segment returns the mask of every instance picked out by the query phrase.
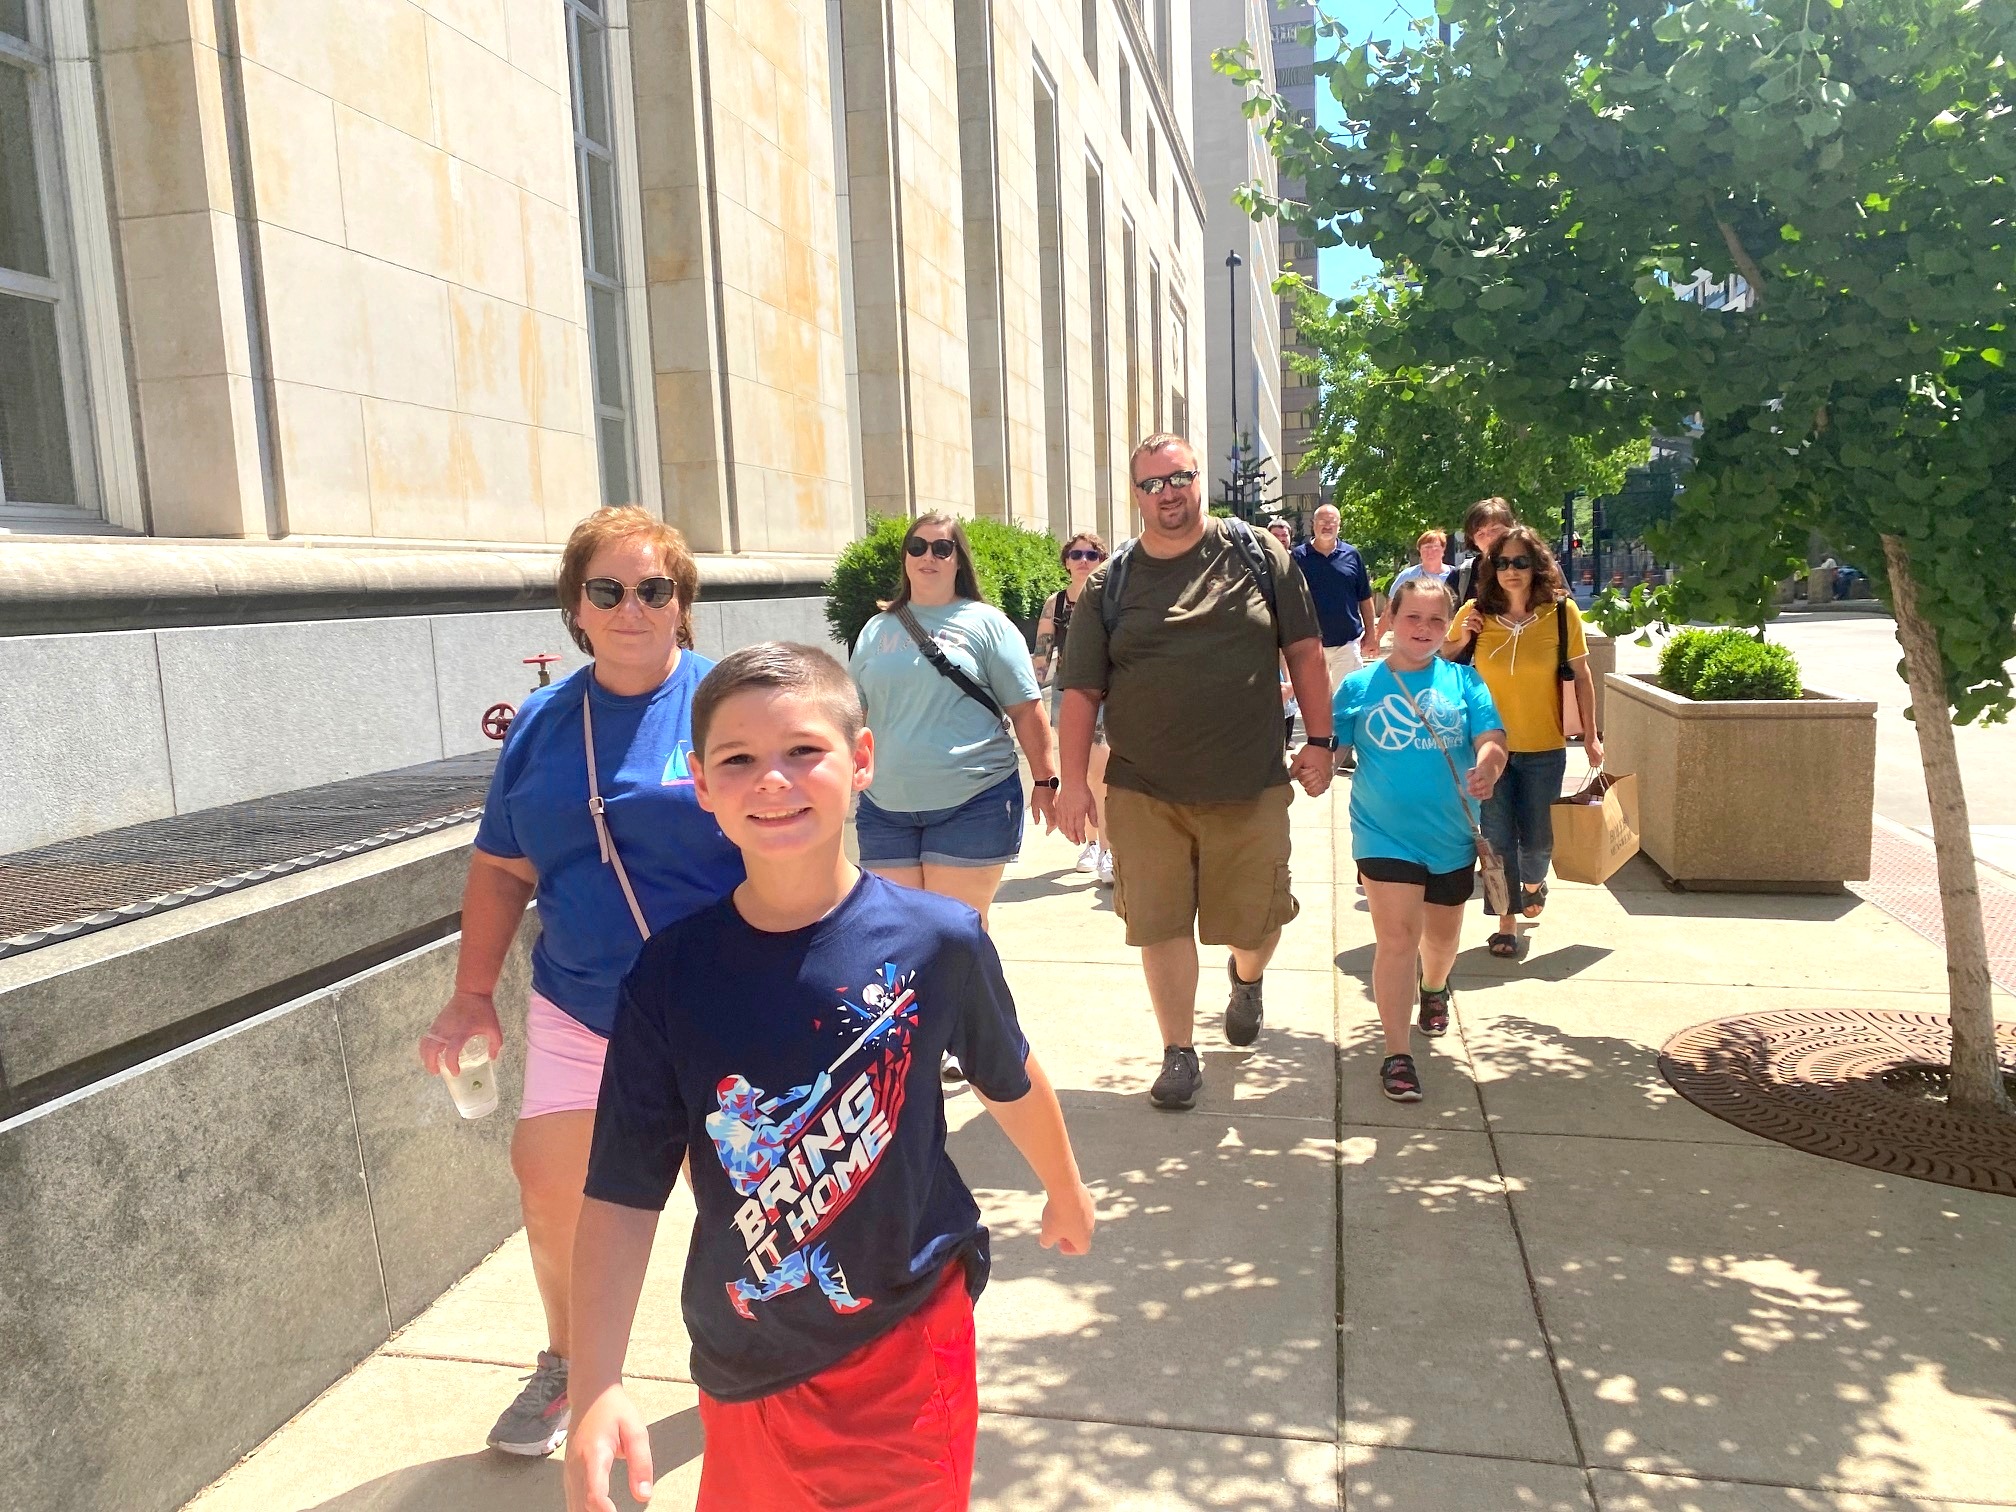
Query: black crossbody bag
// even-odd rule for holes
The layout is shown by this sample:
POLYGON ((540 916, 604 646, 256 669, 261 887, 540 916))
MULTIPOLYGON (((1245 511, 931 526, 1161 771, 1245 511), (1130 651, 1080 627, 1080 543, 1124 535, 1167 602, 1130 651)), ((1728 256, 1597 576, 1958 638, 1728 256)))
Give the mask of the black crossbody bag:
POLYGON ((1006 732, 1010 725, 1001 707, 989 693, 949 659, 942 648, 923 627, 907 604, 893 612, 915 643, 920 652, 938 673, 959 688, 961 692, 987 709, 1006 732))

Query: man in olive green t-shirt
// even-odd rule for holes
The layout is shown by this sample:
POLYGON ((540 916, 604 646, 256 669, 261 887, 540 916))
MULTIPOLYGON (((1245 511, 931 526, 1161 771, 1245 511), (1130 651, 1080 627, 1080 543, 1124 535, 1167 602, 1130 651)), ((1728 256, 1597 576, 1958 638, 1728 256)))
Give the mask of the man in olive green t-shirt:
POLYGON ((1059 827, 1080 843, 1093 811, 1087 775, 1093 728, 1103 702, 1110 751, 1106 819, 1114 861, 1116 910, 1127 923, 1127 942, 1142 949, 1144 972, 1166 1052, 1150 1098, 1160 1108, 1189 1109, 1203 1080, 1193 1038, 1199 942, 1230 946, 1226 1039, 1237 1046, 1253 1043, 1262 1022, 1261 977, 1285 925, 1300 909, 1290 890, 1288 809, 1291 775, 1313 798, 1328 788, 1332 770, 1331 698, 1318 621, 1307 585, 1275 538, 1254 533, 1272 568, 1274 607, 1226 523, 1205 514, 1195 451, 1183 438, 1157 433, 1135 448, 1130 469, 1144 527, 1129 552, 1117 622, 1109 642, 1102 603, 1112 563, 1089 579, 1074 617, 1061 679, 1059 827), (1311 740, 1285 765, 1281 741, 1279 667, 1284 658, 1311 740))

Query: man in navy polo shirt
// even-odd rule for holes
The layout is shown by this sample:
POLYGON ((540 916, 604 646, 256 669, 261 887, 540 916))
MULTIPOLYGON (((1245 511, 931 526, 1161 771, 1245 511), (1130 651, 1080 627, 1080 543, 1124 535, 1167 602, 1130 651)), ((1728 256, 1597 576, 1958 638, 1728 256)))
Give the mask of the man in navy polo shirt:
MULTIPOLYGON (((1314 513, 1312 538, 1290 552, 1306 580, 1318 615, 1331 689, 1375 656, 1373 586, 1358 549, 1339 539, 1340 515, 1333 505, 1323 505, 1314 513)), ((1348 752, 1339 749, 1337 771, 1350 770, 1348 752)))

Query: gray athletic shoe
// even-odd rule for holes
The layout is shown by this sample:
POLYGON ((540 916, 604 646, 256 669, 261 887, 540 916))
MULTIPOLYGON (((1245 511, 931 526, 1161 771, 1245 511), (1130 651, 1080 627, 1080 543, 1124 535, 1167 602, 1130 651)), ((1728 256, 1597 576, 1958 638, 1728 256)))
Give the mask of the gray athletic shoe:
POLYGON ((528 1457, 542 1457, 553 1453, 565 1439, 571 1417, 568 1393, 568 1361, 543 1349, 538 1356, 537 1367, 516 1399, 497 1420, 488 1437, 489 1445, 503 1452, 528 1457))
POLYGON ((1262 981, 1247 982, 1240 980, 1234 959, 1228 957, 1228 977, 1232 986, 1225 1014, 1224 1032, 1227 1041, 1234 1046, 1249 1046, 1256 1041, 1263 1020, 1262 981))
POLYGON ((1193 1106, 1203 1081, 1201 1066, 1193 1046, 1167 1046, 1162 1069, 1151 1089, 1150 1096, 1154 1106, 1167 1110, 1188 1110, 1193 1106))

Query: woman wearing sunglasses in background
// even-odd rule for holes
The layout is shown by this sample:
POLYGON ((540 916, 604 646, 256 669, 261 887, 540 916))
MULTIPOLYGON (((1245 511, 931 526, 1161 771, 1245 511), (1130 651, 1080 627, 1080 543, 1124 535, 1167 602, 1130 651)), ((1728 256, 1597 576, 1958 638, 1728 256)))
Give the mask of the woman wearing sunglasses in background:
POLYGON ((564 551, 557 583, 561 614, 572 640, 595 660, 527 698, 510 728, 488 792, 463 899, 455 990, 419 1045, 428 1072, 454 1066, 465 1044, 486 1039, 493 1055, 505 1044, 492 993, 530 901, 538 902, 541 930, 533 950, 523 1094, 511 1149, 535 1278, 547 1321, 548 1341, 525 1388, 494 1425, 488 1443, 511 1454, 550 1454, 567 1431, 571 1258, 602 1071, 620 983, 649 934, 729 893, 745 875, 740 855, 697 803, 690 775, 692 694, 712 662, 691 650, 690 618, 698 584, 697 567, 678 530, 634 507, 598 511, 576 527, 564 551))
POLYGON ((1025 805, 1015 750, 1019 738, 1035 783, 1030 805, 1051 829, 1057 784, 1052 741, 1028 647, 1012 620, 984 600, 965 533, 956 515, 932 512, 913 520, 903 540, 902 577, 894 595, 861 630, 849 663, 875 740, 873 785, 860 798, 856 819, 861 865, 894 882, 955 897, 979 912, 983 926, 1006 865, 1020 853, 1025 805))
MULTIPOLYGON (((1071 618, 1088 578, 1106 560, 1108 554, 1099 535, 1083 531, 1068 540, 1060 554, 1071 580, 1046 601, 1038 622, 1035 654, 1039 677, 1051 687, 1050 714, 1054 733, 1063 691, 1056 677, 1061 668, 1071 618)), ((1095 731, 1088 775, 1094 799, 1094 818, 1075 864, 1078 872, 1096 873, 1099 886, 1113 886, 1113 864, 1110 850, 1104 845, 1104 775, 1108 754, 1102 714, 1095 731)))
MULTIPOLYGON (((1481 813, 1481 829, 1502 857, 1516 906, 1527 920, 1539 918, 1547 900, 1546 878, 1553 846, 1551 803, 1561 795, 1567 744, 1562 718, 1562 637, 1583 728, 1585 753, 1592 767, 1602 764, 1602 746, 1594 718, 1594 690, 1582 617, 1547 546, 1530 527, 1515 524, 1497 537, 1478 574, 1476 602, 1462 606, 1451 627, 1443 654, 1453 658, 1475 643, 1473 661, 1504 721, 1510 757, 1507 768, 1481 813)), ((1487 944, 1492 955, 1509 959, 1519 953, 1516 918, 1505 914, 1487 944)))

